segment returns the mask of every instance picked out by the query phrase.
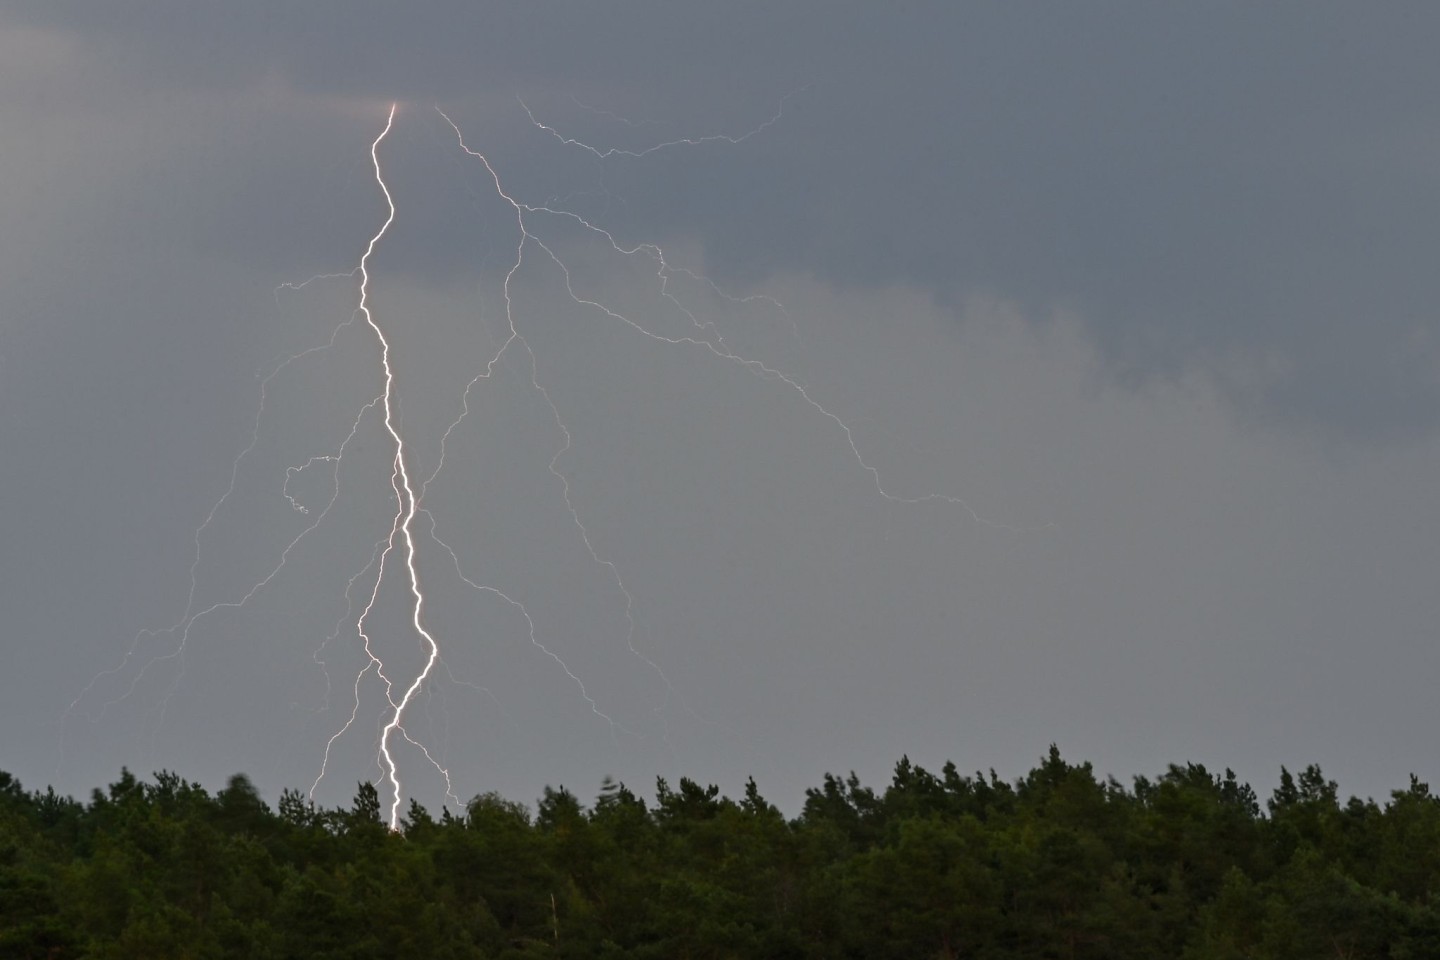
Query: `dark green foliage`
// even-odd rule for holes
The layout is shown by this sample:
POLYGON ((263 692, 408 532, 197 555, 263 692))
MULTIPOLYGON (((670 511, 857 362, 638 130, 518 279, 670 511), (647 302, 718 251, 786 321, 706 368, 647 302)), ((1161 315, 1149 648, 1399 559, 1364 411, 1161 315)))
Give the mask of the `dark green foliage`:
POLYGON ((1317 767, 1286 771, 1264 808, 1249 786, 1189 763, 1127 787, 1064 760, 1054 747, 1035 769, 1013 784, 946 765, 938 776, 902 758, 884 791, 833 775, 808 793, 801 817, 788 822, 750 780, 739 802, 693 780, 658 781, 654 806, 609 779, 590 808, 565 788, 547 789, 533 810, 492 793, 476 797, 461 816, 410 805, 398 831, 387 830, 375 786, 362 783, 350 809, 323 810, 287 790, 273 812, 246 778, 237 774, 215 796, 167 771, 144 783, 128 773, 83 804, 48 791, 31 793, 0 772, 0 960, 7 958, 496 958, 604 958, 610 960, 700 958, 1151 958, 1293 960, 1314 957, 1430 958, 1440 956, 1440 800, 1416 778, 1384 803, 1341 799, 1317 767))

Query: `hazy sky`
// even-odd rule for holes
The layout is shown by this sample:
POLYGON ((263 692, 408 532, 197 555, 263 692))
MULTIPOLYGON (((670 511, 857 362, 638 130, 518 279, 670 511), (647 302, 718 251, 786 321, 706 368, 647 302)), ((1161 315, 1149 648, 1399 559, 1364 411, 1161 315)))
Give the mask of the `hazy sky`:
MULTIPOLYGON (((1124 778, 1188 760, 1234 768, 1268 794, 1280 767, 1317 762, 1349 792, 1382 795, 1411 773, 1439 779, 1440 590, 1440 270, 1439 11, 1431 4, 1255 4, 379 3, 0 1, 0 374, 0 769, 71 792, 166 767, 213 785, 242 769, 273 799, 283 785, 309 789, 331 753, 315 798, 333 805, 379 774, 376 739, 394 714, 356 630, 360 611, 397 700, 426 663, 400 547, 375 563, 396 511, 379 342, 357 314, 360 258, 388 214, 369 151, 400 103, 378 152, 397 215, 368 262, 372 313, 392 344, 394 414, 422 509, 412 524, 426 625, 442 656, 403 718, 463 799, 488 789, 528 801, 548 782, 590 797, 609 773, 648 793, 654 777, 688 775, 738 793, 747 774, 790 812, 827 769, 883 782, 897 758, 1019 775, 1050 745, 1124 778)), ((444 781, 413 743, 390 739, 407 795, 437 807, 444 781)))

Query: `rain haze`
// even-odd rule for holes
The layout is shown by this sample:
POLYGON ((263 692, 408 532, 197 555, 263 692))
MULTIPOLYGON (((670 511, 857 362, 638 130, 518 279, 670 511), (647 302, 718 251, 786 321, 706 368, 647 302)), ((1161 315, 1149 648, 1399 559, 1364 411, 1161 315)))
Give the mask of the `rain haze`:
POLYGON ((713 782, 735 796, 748 777, 790 814, 827 770, 883 782, 897 759, 1019 776, 1050 746, 1124 780, 1188 760, 1233 769, 1267 795, 1282 765, 1317 763, 1349 793, 1382 797, 1410 774, 1438 778, 1440 570, 1440 116, 1439 9, 1427 4, 1307 4, 355 3, 0 2, 0 417, 0 770, 81 795, 120 774, 170 769, 213 787, 243 770, 272 801, 287 786, 340 805, 393 762, 404 793, 435 809, 488 790, 529 802, 549 783, 591 798, 608 774, 647 794, 656 776, 713 782))

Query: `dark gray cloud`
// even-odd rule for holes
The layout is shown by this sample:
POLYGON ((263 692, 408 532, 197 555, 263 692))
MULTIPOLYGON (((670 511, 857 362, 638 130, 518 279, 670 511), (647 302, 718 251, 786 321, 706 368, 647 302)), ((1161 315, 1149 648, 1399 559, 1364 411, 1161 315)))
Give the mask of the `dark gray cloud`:
MULTIPOLYGON (((713 270, 740 279, 800 269, 848 284, 921 283, 944 298, 979 289, 1040 306, 1063 302, 1079 312, 1118 371, 1138 379, 1199 365, 1234 383, 1232 398, 1253 415, 1357 439, 1409 438, 1432 430, 1440 396, 1434 308, 1439 134, 1432 110, 1440 84, 1428 44, 1440 15, 1425 5, 1394 5, 1382 14, 1344 4, 1208 5, 1191 9, 1120 3, 1071 8, 929 4, 850 8, 818 3, 745 4, 706 11, 675 4, 518 4, 326 5, 134 3, 108 6, 13 3, 9 19, 75 30, 136 89, 256 83, 270 75, 311 94, 462 102, 474 96, 529 94, 558 121, 624 147, 694 128, 742 131, 796 90, 786 123, 739 155, 672 153, 594 167, 587 176, 626 198, 629 223, 705 237, 713 270), (567 99, 572 96, 659 122, 641 129, 608 126, 567 99), (753 203, 773 213, 762 231, 744 213, 753 203), (713 194, 745 199, 715 209, 713 194)), ((506 141, 529 158, 535 150, 508 116, 506 141)), ((532 177, 543 196, 552 160, 532 177)))

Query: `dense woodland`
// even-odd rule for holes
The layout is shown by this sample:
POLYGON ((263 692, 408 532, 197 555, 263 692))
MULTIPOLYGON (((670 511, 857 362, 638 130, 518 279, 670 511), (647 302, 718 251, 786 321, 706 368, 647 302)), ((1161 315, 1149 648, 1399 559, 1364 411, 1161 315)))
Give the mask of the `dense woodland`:
POLYGON ((84 803, 49 792, 30 792, 0 773, 0 956, 33 958, 533 958, 1199 958, 1440 957, 1440 800, 1415 779, 1384 802, 1341 800, 1317 767, 1282 778, 1264 807, 1249 786, 1189 764, 1127 787, 1063 760, 1056 749, 1019 782, 961 775, 949 764, 938 776, 902 759, 883 791, 834 775, 810 791, 800 817, 789 821, 750 784, 738 802, 683 778, 675 788, 660 780, 652 802, 611 781, 588 807, 567 790, 547 790, 534 810, 491 794, 474 798, 463 817, 411 807, 398 832, 387 829, 375 788, 362 783, 350 809, 319 809, 289 791, 272 811, 242 775, 214 795, 168 772, 142 782, 128 773, 84 803))

